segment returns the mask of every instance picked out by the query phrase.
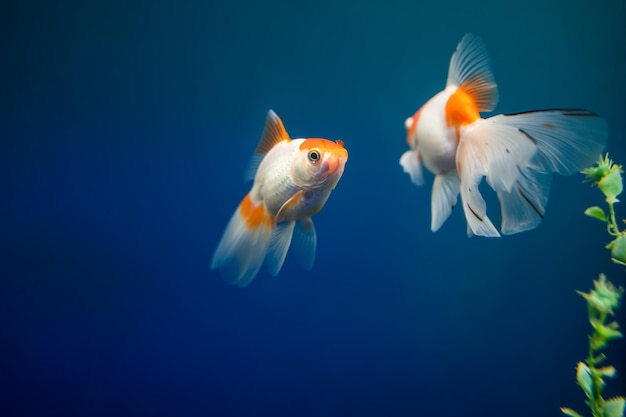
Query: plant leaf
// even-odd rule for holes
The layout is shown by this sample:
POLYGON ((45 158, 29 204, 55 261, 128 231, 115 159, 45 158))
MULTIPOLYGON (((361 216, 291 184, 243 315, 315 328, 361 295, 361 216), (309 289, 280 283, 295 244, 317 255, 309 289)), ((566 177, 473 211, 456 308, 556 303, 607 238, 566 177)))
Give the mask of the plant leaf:
POLYGON ((568 408, 562 407, 561 410, 565 415, 572 417, 582 417, 582 416, 573 410, 568 408))
POLYGON ((609 244, 611 249, 612 257, 613 262, 624 265, 626 262, 626 234, 621 233, 616 239, 609 244))
POLYGON ((607 366, 600 368, 596 369, 597 373, 603 376, 611 378, 615 376, 616 374, 616 369, 612 366, 607 366))
POLYGON ((607 217, 603 210, 599 207, 598 206, 594 206, 586 209, 584 213, 588 216, 604 222, 607 222, 607 217))
POLYGON ((623 186, 621 174, 621 169, 617 168, 618 169, 611 169, 611 172, 600 180, 598 183, 599 187, 608 199, 606 200, 613 203, 618 201, 616 197, 621 194, 623 190, 623 186))
POLYGON ((577 366, 577 372, 576 376, 578 384, 584 391, 588 398, 592 398, 592 387, 593 385, 591 372, 585 363, 579 362, 577 366))
POLYGON ((619 338, 622 338, 623 336, 620 331, 613 328, 615 326, 605 325, 595 320, 590 320, 591 324, 595 330, 597 335, 604 341, 608 341, 619 338))
POLYGON ((624 417, 624 411, 626 402, 624 397, 616 397, 608 400, 604 402, 603 411, 603 417, 624 417))

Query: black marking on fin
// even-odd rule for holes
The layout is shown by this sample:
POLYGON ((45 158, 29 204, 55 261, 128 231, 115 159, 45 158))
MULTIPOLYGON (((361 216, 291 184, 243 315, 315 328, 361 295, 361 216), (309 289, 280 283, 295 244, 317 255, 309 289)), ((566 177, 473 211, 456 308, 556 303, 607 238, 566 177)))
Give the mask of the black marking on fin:
POLYGON ((597 113, 589 111, 582 109, 573 109, 571 110, 567 110, 563 111, 563 115, 565 116, 586 117, 596 117, 600 116, 597 113))
POLYGON ((522 190, 519 186, 516 189, 520 195, 533 209, 539 216, 542 220, 544 217, 544 215, 530 199, 522 190))
POLYGON ((518 128, 519 133, 520 132, 530 140, 533 144, 537 145, 537 143, 536 139, 533 138, 529 133, 522 129, 518 128))
POLYGON ((467 206, 468 208, 474 216, 481 222, 483 222, 483 218, 480 217, 472 208, 468 203, 467 206))
POLYGON ((598 114, 584 109, 562 109, 554 108, 552 109, 548 109, 525 111, 521 112, 511 113, 505 114, 505 116, 516 116, 520 115, 536 113, 545 112, 555 112, 563 114, 565 116, 588 117, 598 117, 598 114))

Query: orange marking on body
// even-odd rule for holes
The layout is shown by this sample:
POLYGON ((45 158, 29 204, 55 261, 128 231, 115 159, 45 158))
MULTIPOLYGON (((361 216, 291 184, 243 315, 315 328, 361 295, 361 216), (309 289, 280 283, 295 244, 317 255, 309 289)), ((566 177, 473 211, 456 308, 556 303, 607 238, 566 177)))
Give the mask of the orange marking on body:
POLYGON ((407 131, 407 138, 406 136, 407 144, 411 147, 413 147, 413 143, 419 118, 420 118, 421 112, 423 108, 422 106, 414 115, 413 114, 411 121, 411 125, 407 131))
POLYGON ((548 123, 544 123, 543 126, 550 129, 556 129, 556 126, 554 124, 548 123))
POLYGON ((461 88, 457 88, 457 90, 451 95, 446 104, 445 110, 446 116, 446 122, 449 127, 455 127, 457 139, 460 138, 460 128, 470 124, 480 118, 477 106, 469 94, 461 88))
POLYGON ((249 193, 243 200, 240 205, 241 214, 247 227, 253 229, 263 226, 270 228, 273 226, 274 219, 272 215, 268 213, 263 204, 254 205, 250 198, 249 193))

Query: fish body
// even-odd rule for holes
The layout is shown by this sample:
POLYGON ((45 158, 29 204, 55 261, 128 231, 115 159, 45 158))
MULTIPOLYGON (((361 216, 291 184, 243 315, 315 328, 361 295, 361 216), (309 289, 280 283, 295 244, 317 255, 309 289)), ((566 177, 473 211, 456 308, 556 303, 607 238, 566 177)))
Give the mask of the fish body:
POLYGON ((279 272, 293 240, 296 253, 301 264, 308 269, 312 268, 316 247, 316 233, 311 217, 321 210, 343 174, 348 155, 342 142, 316 138, 290 139, 278 115, 269 110, 264 131, 250 166, 248 177, 254 180, 251 190, 244 198, 230 220, 212 258, 211 269, 219 269, 225 281, 243 287, 247 286, 257 274, 265 260, 273 276, 279 272))
POLYGON ((446 87, 427 102, 405 122, 409 150, 402 155, 400 163, 416 185, 423 185, 423 167, 435 175, 431 200, 431 231, 437 231, 452 212, 460 193, 464 212, 468 225, 468 235, 501 236, 486 213, 486 204, 478 188, 483 177, 497 194, 501 208, 501 230, 503 234, 512 234, 535 228, 544 216, 553 172, 569 176, 594 162, 605 146, 608 134, 605 121, 593 112, 579 109, 550 109, 482 118, 480 113, 494 110, 498 100, 498 91, 484 46, 477 36, 469 34, 463 37, 451 59, 446 87))
POLYGON ((420 111, 416 119, 415 132, 412 138, 420 137, 419 145, 422 156, 422 161, 425 167, 431 172, 437 174, 443 173, 451 170, 455 168, 455 159, 458 140, 455 135, 455 130, 454 126, 449 126, 439 116, 445 112, 445 107, 454 91, 454 87, 447 88, 429 100, 420 111))

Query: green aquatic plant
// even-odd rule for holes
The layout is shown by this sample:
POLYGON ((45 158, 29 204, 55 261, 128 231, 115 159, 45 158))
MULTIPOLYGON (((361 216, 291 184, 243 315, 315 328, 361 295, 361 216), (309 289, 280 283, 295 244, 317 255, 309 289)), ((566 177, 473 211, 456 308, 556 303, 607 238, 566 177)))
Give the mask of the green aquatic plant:
POLYGON ((605 196, 609 209, 609 215, 607 216, 602 208, 595 206, 588 208, 585 212, 586 215, 607 223, 607 231, 614 239, 606 247, 611 250, 612 258, 613 262, 626 266, 626 230, 620 232, 615 216, 614 204, 618 202, 617 196, 621 194, 623 190, 622 174, 623 170, 621 165, 613 164, 613 161, 609 159, 607 154, 604 158, 600 158, 596 165, 582 171, 588 181, 599 187, 605 196))
MULTIPOLYGON (((610 317, 619 306, 623 292, 622 286, 617 288, 607 280, 605 274, 600 274, 599 279, 594 282, 594 288, 589 293, 577 292, 587 300, 589 321, 593 329, 593 333, 589 338, 589 354, 585 362, 578 362, 576 376, 577 382, 584 392, 587 398, 586 403, 589 407, 593 417, 624 417, 626 398, 622 397, 616 397, 605 400, 602 396, 602 391, 605 385, 604 378, 610 378, 616 376, 616 369, 612 366, 597 367, 607 358, 600 351, 607 346, 608 341, 623 337, 617 321, 610 321, 610 317)), ((613 262, 626 266, 626 230, 621 232, 615 218, 614 204, 620 201, 616 198, 623 190, 622 175, 622 167, 613 163, 606 154, 605 158, 600 158, 596 165, 582 171, 588 181, 599 187, 605 196, 609 209, 608 217, 602 208, 596 206, 586 209, 585 214, 591 217, 607 223, 607 232, 614 238, 606 247, 610 249, 613 262)), ((570 408, 560 408, 564 414, 573 417, 583 417, 570 408)))
MULTIPOLYGON (((616 369, 612 366, 597 367, 607 358, 604 354, 599 352, 608 345, 606 344, 611 340, 622 337, 618 323, 614 321, 608 322, 609 316, 614 315, 614 311, 619 305, 623 290, 622 288, 615 288, 613 284, 607 281, 605 274, 600 274, 599 280, 594 281, 594 289, 587 293, 577 292, 587 300, 588 306, 589 321, 593 329, 593 333, 589 338, 589 355, 584 362, 578 362, 576 376, 578 385, 582 388, 587 398, 586 402, 590 409, 593 417, 624 417, 625 397, 617 397, 606 400, 602 397, 602 391, 605 385, 604 378, 610 378, 616 376, 616 369)), ((561 408, 563 413, 572 417, 582 417, 581 415, 569 408, 561 408)))

